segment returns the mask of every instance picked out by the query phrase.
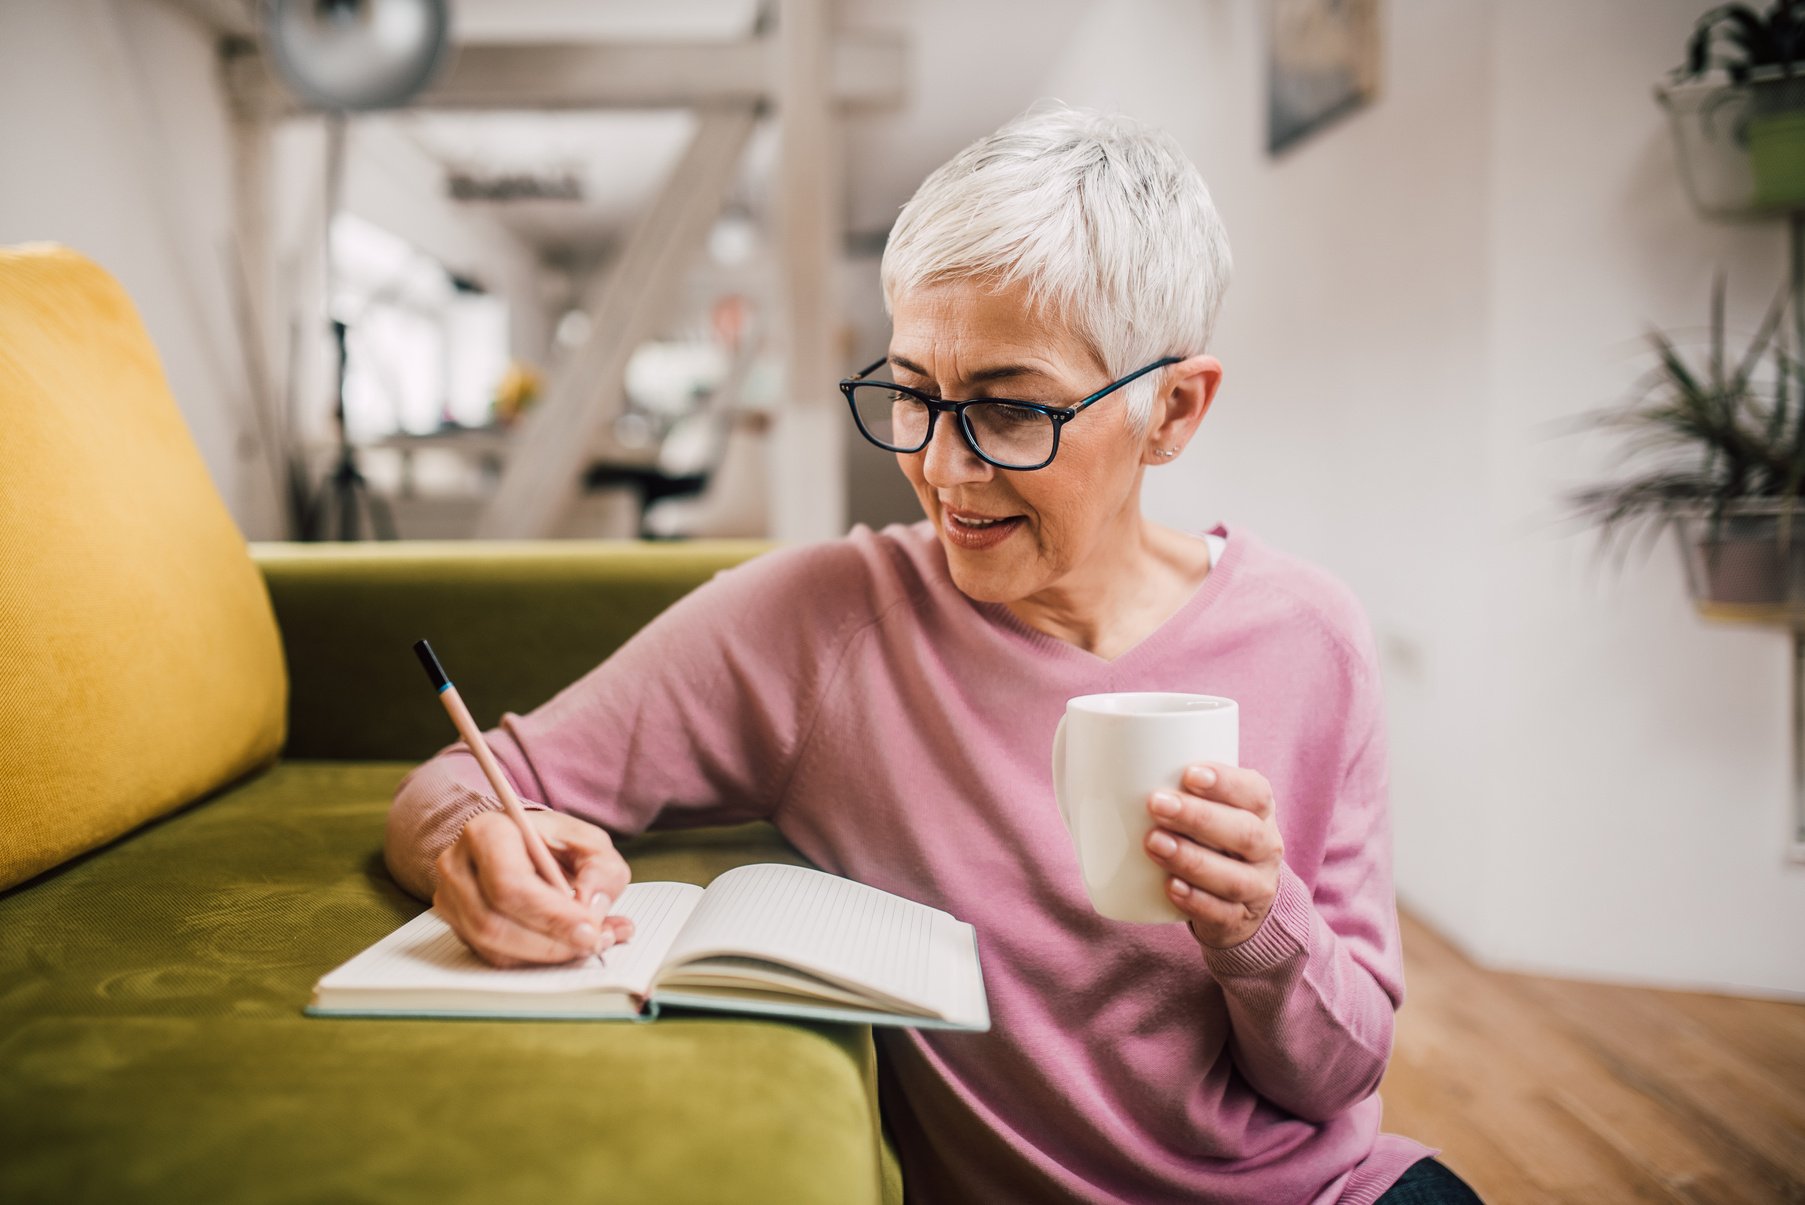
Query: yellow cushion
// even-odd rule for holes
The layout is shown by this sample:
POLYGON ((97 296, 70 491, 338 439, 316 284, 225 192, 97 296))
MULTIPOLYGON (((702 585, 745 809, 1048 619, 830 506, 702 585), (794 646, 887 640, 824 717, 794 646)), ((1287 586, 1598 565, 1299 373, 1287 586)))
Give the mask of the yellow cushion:
POLYGON ((0 778, 0 888, 11 886, 274 761, 285 737, 287 679, 275 620, 260 576, 168 391, 156 353, 124 289, 95 264, 61 246, 0 247, 0 778))

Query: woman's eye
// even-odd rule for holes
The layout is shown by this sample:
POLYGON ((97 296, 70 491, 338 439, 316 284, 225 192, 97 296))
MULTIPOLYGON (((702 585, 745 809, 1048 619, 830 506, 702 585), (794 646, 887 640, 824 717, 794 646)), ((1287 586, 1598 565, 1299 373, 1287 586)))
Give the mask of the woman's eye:
POLYGON ((1042 421, 1043 417, 1040 412, 1023 407, 1011 406, 999 406, 989 408, 997 419, 1006 424, 1015 425, 1023 425, 1042 421))

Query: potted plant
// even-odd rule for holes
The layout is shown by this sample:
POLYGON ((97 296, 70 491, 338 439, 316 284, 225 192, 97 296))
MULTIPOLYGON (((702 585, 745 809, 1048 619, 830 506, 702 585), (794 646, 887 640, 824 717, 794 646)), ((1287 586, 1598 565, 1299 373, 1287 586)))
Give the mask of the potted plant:
POLYGON ((1619 535, 1627 535, 1626 554, 1638 527, 1654 540, 1670 524, 1678 530, 1694 600, 1709 615, 1805 624, 1805 380, 1797 353, 1785 347, 1782 320, 1787 308, 1786 290, 1777 298, 1748 348, 1732 361, 1724 344, 1724 280, 1720 273, 1714 288, 1709 350, 1703 365, 1689 363, 1668 333, 1651 331, 1649 337, 1659 361, 1626 404, 1581 415, 1581 427, 1617 431, 1630 437, 1629 455, 1660 453, 1662 457, 1633 478, 1570 492, 1567 499, 1580 516, 1599 525, 1606 550, 1619 535))
POLYGON ((1690 37, 1685 61, 1655 93, 1666 108, 1688 189, 1698 209, 1712 216, 1729 217, 1784 211, 1805 206, 1805 0, 1775 0, 1764 15, 1741 2, 1713 7, 1699 18, 1690 37))

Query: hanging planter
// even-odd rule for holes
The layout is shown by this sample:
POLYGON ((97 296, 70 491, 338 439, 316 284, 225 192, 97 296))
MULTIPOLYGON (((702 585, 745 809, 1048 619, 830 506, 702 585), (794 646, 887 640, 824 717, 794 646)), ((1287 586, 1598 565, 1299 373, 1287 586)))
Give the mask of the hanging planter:
POLYGON ((1713 618, 1742 620, 1805 627, 1805 500, 1795 499, 1747 500, 1726 506, 1721 515, 1713 517, 1706 506, 1674 513, 1690 594, 1700 614, 1713 618))
POLYGON ((1669 336, 1657 330, 1649 335, 1660 362, 1629 404, 1582 415, 1582 425, 1612 429, 1628 438, 1630 453, 1666 452, 1666 456, 1636 477, 1569 493, 1576 514, 1600 525, 1606 546, 1621 531, 1642 526, 1656 534, 1671 524, 1679 534, 1690 590, 1701 611, 1718 618, 1744 618, 1805 625, 1805 385, 1796 354, 1787 348, 1782 331, 1788 301, 1785 290, 1775 300, 1750 347, 1738 354, 1725 347, 1723 277, 1714 284, 1710 349, 1701 363, 1689 363, 1669 336))
POLYGON ((1683 178, 1694 205, 1707 217, 1731 219, 1769 215, 1805 208, 1805 0, 1777 0, 1764 15, 1738 3, 1708 10, 1698 21, 1688 46, 1687 61, 1654 91, 1667 114, 1683 178))
POLYGON ((1775 69, 1739 84, 1729 80, 1727 75, 1657 85, 1655 95, 1667 113, 1681 175, 1692 204, 1705 217, 1733 220, 1774 215, 1805 207, 1805 75, 1787 76, 1775 69))

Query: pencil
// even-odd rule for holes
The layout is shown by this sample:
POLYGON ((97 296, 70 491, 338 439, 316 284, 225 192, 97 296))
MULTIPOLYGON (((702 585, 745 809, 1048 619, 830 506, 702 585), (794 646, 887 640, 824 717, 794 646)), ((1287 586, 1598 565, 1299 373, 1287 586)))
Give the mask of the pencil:
POLYGON ((566 895, 575 895, 573 890, 540 834, 529 820, 526 811, 485 741, 479 728, 426 640, 416 641, 413 647, 459 733, 470 748, 510 817, 521 831, 529 856, 541 877, 566 895))

